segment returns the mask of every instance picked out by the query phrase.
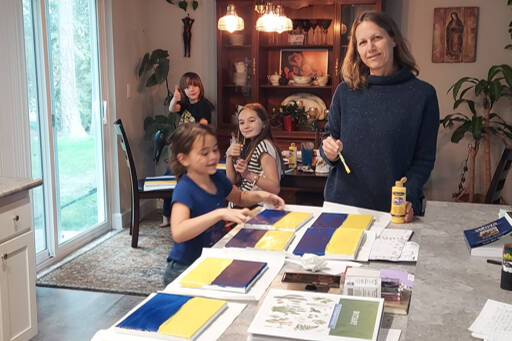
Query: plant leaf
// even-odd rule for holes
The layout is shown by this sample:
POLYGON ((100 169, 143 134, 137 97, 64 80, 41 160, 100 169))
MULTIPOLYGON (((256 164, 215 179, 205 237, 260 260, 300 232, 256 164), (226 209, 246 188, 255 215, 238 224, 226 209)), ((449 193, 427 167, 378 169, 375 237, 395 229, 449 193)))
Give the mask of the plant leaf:
POLYGON ((451 137, 451 142, 456 143, 458 143, 462 138, 466 132, 470 131, 471 127, 471 121, 467 121, 469 122, 466 122, 457 128, 454 132, 451 137))
POLYGON ((472 120, 472 134, 474 139, 477 140, 481 139, 483 134, 483 117, 479 116, 472 120))
POLYGON ((196 0, 195 0, 192 2, 192 6, 193 10, 196 10, 199 4, 200 3, 196 0))
POLYGON ((178 6, 186 12, 188 4, 186 0, 181 0, 178 2, 178 6))
POLYGON ((138 73, 139 78, 143 76, 142 75, 152 66, 149 63, 149 53, 147 53, 144 55, 139 68, 138 73))
POLYGON ((174 5, 174 4, 173 0, 166 0, 167 2, 174 5))
MULTIPOLYGON (((511 67, 508 65, 502 65, 502 72, 505 80, 508 85, 508 87, 512 87, 512 67, 511 67)), ((510 46, 511 46, 512 49, 512 43, 510 46)))

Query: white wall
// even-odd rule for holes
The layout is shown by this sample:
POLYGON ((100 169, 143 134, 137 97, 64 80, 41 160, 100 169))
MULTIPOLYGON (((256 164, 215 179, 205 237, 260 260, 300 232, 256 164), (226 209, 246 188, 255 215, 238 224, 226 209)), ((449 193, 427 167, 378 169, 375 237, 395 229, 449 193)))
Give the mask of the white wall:
MULTIPOLYGON (((166 94, 165 85, 148 89, 141 87, 136 73, 139 62, 144 54, 158 48, 168 50, 170 55, 169 87, 171 91, 183 73, 191 71, 199 74, 205 87, 205 96, 215 104, 217 95, 216 88, 216 27, 215 0, 200 1, 197 10, 189 10, 190 16, 195 19, 192 29, 191 58, 182 57, 184 53, 182 36, 183 28, 182 18, 187 15, 183 10, 162 0, 112 0, 112 6, 116 97, 115 114, 122 119, 127 133, 137 167, 138 177, 154 175, 155 169, 152 160, 152 142, 144 140, 143 120, 150 114, 167 114, 167 109, 161 104, 166 94), (131 97, 127 97, 127 87, 131 88, 131 97)), ((130 208, 130 182, 123 155, 119 153, 119 161, 121 213, 129 212, 130 208)))
POLYGON ((1 0, 0 5, 0 61, 0 80, 0 131, 0 176, 31 177, 30 157, 28 112, 26 88, 25 67, 24 39, 22 9, 22 1, 1 0))
MULTIPOLYGON (((393 16, 399 24, 411 47, 412 52, 420 68, 420 78, 432 84, 436 89, 439 101, 441 117, 452 112, 453 102, 451 95, 447 94, 449 87, 457 80, 464 76, 471 76, 481 78, 486 78, 489 67, 496 64, 512 64, 512 51, 503 49, 505 45, 512 42, 508 33, 508 25, 512 18, 512 6, 506 6, 506 0, 432 0, 428 1, 420 0, 387 0, 383 9, 393 16), (479 7, 479 14, 476 63, 431 63, 432 50, 433 22, 434 7, 474 7, 479 7)), ((457 144, 449 142, 453 130, 440 127, 439 133, 436 165, 426 189, 428 199, 451 201, 451 194, 457 190, 461 166, 466 157, 469 138, 465 138, 457 144)), ((512 123, 512 102, 509 98, 495 105, 494 111, 501 114, 504 119, 512 123)), ((503 148, 501 141, 493 141, 492 166, 493 171, 501 155, 503 148)), ((512 203, 512 175, 509 174, 503 195, 506 202, 512 203)), ((483 185, 483 170, 477 171, 476 192, 485 194, 486 190, 483 185)))
MULTIPOLYGON (((189 12, 195 20, 192 31, 191 58, 183 58, 182 25, 181 19, 186 15, 182 10, 162 0, 112 0, 114 40, 116 100, 116 115, 124 121, 138 167, 139 177, 154 174, 154 168, 151 158, 151 142, 143 140, 143 119, 152 112, 164 113, 165 109, 160 103, 165 94, 165 88, 137 90, 139 83, 136 73, 137 65, 144 53, 157 48, 168 49, 171 64, 169 78, 171 90, 185 71, 194 71, 200 75, 205 86, 206 97, 216 103, 216 41, 215 0, 200 1, 198 10, 189 12), (127 83, 132 88, 131 98, 126 98, 127 83)), ((512 17, 512 6, 506 6, 506 0, 480 0, 386 0, 383 8, 395 18, 409 42, 420 68, 420 77, 436 88, 440 105, 441 117, 452 111, 453 102, 447 92, 451 84, 463 76, 485 77, 491 64, 512 63, 512 51, 502 49, 510 40, 506 30, 512 17), (476 6, 480 8, 479 15, 476 62, 449 64, 431 62, 434 7, 463 7, 476 6)), ((436 166, 426 187, 427 199, 450 201, 452 192, 457 190, 462 162, 466 157, 468 138, 457 144, 450 143, 451 130, 440 128, 436 166)), ((130 193, 128 173, 121 156, 119 164, 121 195, 121 212, 127 212, 130 207, 130 193)), ((512 123, 511 101, 506 100, 495 108, 502 116, 512 123)), ((503 196, 507 202, 512 203, 512 179, 510 174, 503 196)), ((502 151, 501 143, 495 143, 492 162, 494 168, 502 151)), ((483 193, 482 172, 478 172, 477 191, 483 193)))

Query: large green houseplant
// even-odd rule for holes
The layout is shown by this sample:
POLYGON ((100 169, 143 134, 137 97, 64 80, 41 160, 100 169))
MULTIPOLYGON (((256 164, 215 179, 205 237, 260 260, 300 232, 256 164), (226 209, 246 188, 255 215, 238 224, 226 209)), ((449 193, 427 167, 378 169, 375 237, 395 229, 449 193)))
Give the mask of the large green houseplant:
POLYGON ((493 66, 488 70, 487 78, 463 77, 455 82, 448 91, 452 93, 454 101, 453 110, 458 109, 463 105, 469 109, 470 115, 458 111, 445 116, 440 122, 445 127, 457 126, 451 137, 452 143, 458 143, 467 133, 472 139, 468 153, 469 167, 465 168, 469 173, 468 185, 464 187, 465 177, 464 172, 459 185, 459 191, 453 195, 460 199, 467 192, 470 202, 475 201, 475 172, 476 166, 475 161, 481 145, 483 143, 485 174, 485 187, 489 187, 491 179, 491 136, 499 137, 507 145, 512 143, 512 125, 504 120, 501 115, 493 111, 494 106, 503 98, 512 95, 512 68, 507 64, 493 66))
MULTIPOLYGON (((145 87, 151 87, 159 85, 165 82, 166 91, 166 95, 163 102, 164 107, 168 107, 172 98, 172 94, 169 88, 168 80, 169 66, 170 64, 168 50, 156 49, 154 51, 146 53, 143 57, 138 70, 138 75, 144 83, 145 87)), ((144 122, 145 138, 147 139, 154 138, 155 134, 160 130, 159 138, 165 140, 166 142, 176 127, 177 114, 172 112, 168 112, 168 115, 161 115, 149 116, 145 118, 144 122)))

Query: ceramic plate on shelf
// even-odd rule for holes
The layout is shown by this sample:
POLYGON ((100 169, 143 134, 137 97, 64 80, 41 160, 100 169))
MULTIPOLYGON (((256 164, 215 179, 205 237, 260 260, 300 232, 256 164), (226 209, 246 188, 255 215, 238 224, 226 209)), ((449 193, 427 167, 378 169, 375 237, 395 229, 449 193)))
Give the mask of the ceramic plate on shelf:
POLYGON ((324 112, 326 109, 326 105, 324 101, 319 97, 315 95, 308 93, 297 93, 287 97, 282 101, 281 105, 286 105, 294 101, 301 101, 304 105, 306 112, 311 108, 316 108, 320 112, 324 112))

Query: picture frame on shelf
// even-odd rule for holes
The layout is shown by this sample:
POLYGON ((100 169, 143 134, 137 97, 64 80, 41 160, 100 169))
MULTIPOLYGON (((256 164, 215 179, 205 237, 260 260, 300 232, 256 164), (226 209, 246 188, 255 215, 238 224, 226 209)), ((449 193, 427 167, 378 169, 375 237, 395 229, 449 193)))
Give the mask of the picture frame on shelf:
POLYGON ((283 73, 288 80, 293 80, 294 76, 308 77, 323 76, 328 74, 328 49, 281 49, 280 54, 280 70, 282 75, 283 73))

